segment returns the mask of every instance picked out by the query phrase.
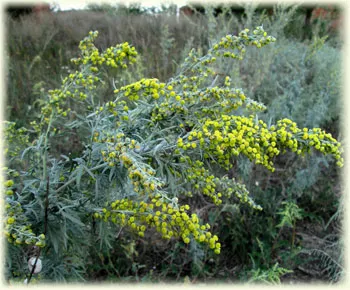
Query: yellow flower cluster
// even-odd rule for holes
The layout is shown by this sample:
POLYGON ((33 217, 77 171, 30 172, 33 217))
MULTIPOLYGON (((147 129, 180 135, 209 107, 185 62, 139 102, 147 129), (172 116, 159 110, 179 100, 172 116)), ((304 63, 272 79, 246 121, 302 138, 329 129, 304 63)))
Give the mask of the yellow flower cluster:
MULTIPOLYGON (((182 91, 189 93, 197 93, 201 86, 207 82, 209 77, 214 75, 215 77, 215 73, 214 70, 210 67, 202 67, 200 63, 198 67, 201 67, 196 75, 192 74, 188 76, 184 75, 180 75, 177 80, 172 80, 169 84, 174 86, 181 85, 182 85, 182 91)), ((215 60, 217 59, 213 59, 213 61, 215 60)), ((208 64, 207 62, 206 65, 208 64)))
POLYGON ((246 203, 254 209, 262 210, 261 206, 257 205, 250 197, 248 191, 243 184, 240 184, 235 181, 235 179, 230 179, 226 176, 220 178, 216 177, 208 170, 203 162, 198 160, 194 161, 188 156, 182 156, 179 160, 189 166, 186 170, 186 179, 191 187, 191 191, 184 191, 185 195, 192 197, 192 193, 202 194, 207 196, 211 198, 215 205, 220 205, 222 202, 222 197, 230 198, 234 194, 242 203, 246 203))
POLYGON ((183 116, 189 119, 192 117, 195 119, 209 118, 218 115, 231 113, 244 105, 248 109, 251 111, 262 111, 266 109, 264 105, 247 98, 241 89, 223 88, 215 86, 217 87, 203 89, 192 93, 184 92, 178 94, 173 91, 169 94, 175 98, 171 99, 168 98, 163 102, 156 106, 152 113, 152 121, 159 121, 175 115, 179 116, 183 116), (191 117, 187 112, 191 111, 191 117))
POLYGON ((208 231, 210 228, 209 224, 201 225, 197 215, 187 213, 190 208, 187 204, 179 207, 175 202, 166 202, 160 194, 150 195, 150 202, 138 202, 125 199, 115 201, 105 208, 93 214, 96 218, 100 218, 106 222, 110 219, 113 223, 128 227, 143 237, 147 227, 154 228, 161 234, 163 239, 178 238, 182 238, 183 242, 187 244, 194 240, 200 243, 206 243, 216 254, 220 253, 221 246, 217 236, 208 231))
POLYGON ((144 78, 139 81, 133 83, 129 85, 122 87, 121 88, 114 91, 116 94, 120 92, 121 93, 131 101, 135 101, 139 100, 140 96, 143 98, 150 96, 154 99, 159 99, 161 95, 165 95, 164 86, 165 88, 165 83, 160 83, 158 79, 152 78, 154 79, 146 79, 144 78))
POLYGON ((6 188, 6 192, 5 193, 10 196, 14 194, 13 189, 12 191, 14 183, 14 182, 11 178, 11 180, 7 180, 4 184, 6 188))
POLYGON ((120 88, 113 92, 117 94, 121 94, 124 98, 125 97, 131 101, 138 101, 141 97, 143 101, 159 100, 160 98, 161 102, 155 105, 151 113, 151 120, 154 122, 161 120, 170 115, 183 113, 188 110, 185 105, 186 103, 186 98, 187 94, 179 94, 175 91, 173 86, 162 83, 157 79, 142 79, 139 81, 134 83, 120 88))
POLYGON ((249 111, 254 112, 261 112, 266 110, 266 106, 263 104, 259 102, 253 100, 249 98, 247 98, 246 105, 246 107, 249 111))
MULTIPOLYGON (((118 45, 114 47, 110 47, 100 54, 99 50, 94 46, 93 42, 98 34, 96 31, 94 32, 90 32, 86 38, 80 42, 79 48, 81 49, 83 57, 71 61, 77 65, 82 65, 81 70, 70 74, 68 77, 64 78, 60 89, 50 90, 49 93, 49 101, 41 110, 45 122, 41 125, 49 123, 49 116, 54 112, 61 116, 66 117, 71 110, 70 108, 65 108, 66 106, 67 99, 71 99, 83 101, 87 98, 87 90, 91 91, 96 89, 98 84, 101 80, 98 75, 99 70, 98 66, 104 65, 115 68, 119 67, 123 68, 127 68, 127 63, 135 63, 137 54, 134 47, 131 47, 127 42, 118 45)), ((33 126, 37 126, 34 122, 33 126)))
POLYGON ((114 137, 101 137, 99 133, 95 132, 93 141, 107 144, 107 150, 102 150, 101 152, 103 160, 111 167, 118 165, 124 166, 128 171, 128 176, 132 183, 135 192, 141 194, 149 194, 155 192, 165 184, 160 179, 155 177, 155 170, 149 165, 144 163, 139 159, 137 154, 132 153, 135 149, 137 153, 141 148, 140 143, 133 139, 125 138, 124 133, 119 133, 114 137))
POLYGON ((79 47, 82 53, 83 57, 77 59, 73 59, 72 62, 76 64, 91 64, 90 71, 94 72, 98 72, 98 67, 104 64, 109 67, 116 68, 120 67, 127 68, 127 61, 130 63, 135 63, 137 54, 135 47, 130 46, 128 42, 122 43, 124 44, 119 44, 114 47, 110 47, 100 54, 98 50, 93 43, 98 35, 98 31, 90 31, 88 36, 86 37, 80 42, 79 47))
POLYGON ((184 62, 181 66, 181 72, 179 76, 171 81, 172 84, 177 84, 181 83, 186 84, 185 90, 190 91, 195 91, 198 89, 198 85, 206 80, 208 76, 212 76, 215 73, 213 68, 208 65, 215 63, 217 59, 211 53, 212 49, 209 50, 207 55, 203 56, 200 55, 200 52, 198 52, 193 48, 189 53, 189 55, 185 58, 184 62))
MULTIPOLYGON (((171 80, 169 84, 174 85, 182 84, 182 90, 197 95, 201 92, 201 87, 206 87, 204 88, 212 87, 219 75, 211 65, 217 61, 217 56, 222 57, 228 57, 242 60, 246 51, 246 46, 252 46, 261 47, 275 41, 275 37, 268 36, 262 27, 257 27, 253 32, 253 34, 248 35, 249 29, 246 29, 240 32, 238 36, 228 35, 220 40, 221 41, 213 45, 213 47, 209 49, 207 54, 201 57, 193 48, 180 68, 180 74, 175 78, 171 80), (216 77, 213 82, 212 77, 216 77)), ((224 84, 226 87, 230 87, 230 78, 226 75, 224 84)), ((249 106, 253 106, 259 103, 249 103, 249 106)))
MULTIPOLYGON (((5 206, 6 219, 5 220, 6 224, 4 229, 4 233, 9 243, 13 243, 15 245, 20 245, 24 243, 28 245, 35 245, 41 247, 45 247, 45 237, 43 234, 36 236, 33 232, 27 218, 24 215, 21 203, 15 200, 16 198, 14 194, 15 192, 15 182, 13 179, 9 179, 4 182, 5 192, 7 196, 5 206)), ((4 168, 6 171, 6 175, 11 176, 15 178, 19 176, 18 172, 12 169, 4 168)))
POLYGON ((173 86, 171 85, 166 86, 166 84, 161 82, 157 79, 141 79, 141 80, 132 84, 122 87, 119 89, 114 91, 116 94, 121 93, 125 97, 131 101, 138 101, 141 97, 143 101, 147 101, 156 100, 160 99, 161 102, 155 105, 152 110, 151 115, 151 120, 154 122, 159 121, 163 119, 167 116, 175 114, 181 114, 188 110, 185 105, 186 101, 186 94, 179 94, 175 91, 173 86))
POLYGON ((217 87, 208 88, 199 93, 199 97, 197 103, 200 104, 201 112, 198 116, 202 118, 210 118, 213 116, 232 113, 232 111, 236 110, 246 104, 246 109, 257 111, 262 111, 266 109, 265 106, 246 97, 245 93, 240 89, 225 88, 221 88, 217 87))
POLYGON ((21 150, 29 145, 29 137, 27 133, 28 132, 26 128, 16 128, 16 123, 14 122, 10 122, 6 121, 4 122, 5 128, 4 132, 6 142, 5 145, 5 154, 9 157, 16 157, 21 151, 21 150))
POLYGON ((94 132, 94 142, 97 142, 107 144, 107 151, 103 150, 101 152, 104 161, 107 162, 110 167, 114 167, 117 164, 121 162, 125 167, 129 167, 132 163, 131 159, 128 157, 128 149, 140 149, 140 145, 135 139, 125 138, 125 133, 118 133, 114 136, 108 135, 104 136, 98 132, 94 132))
POLYGON ((177 146, 185 150, 197 147, 197 142, 205 153, 203 157, 207 158, 212 154, 215 158, 224 168, 229 169, 233 166, 230 161, 231 156, 236 156, 242 153, 257 164, 261 164, 273 172, 275 170, 273 166, 272 158, 278 155, 288 149, 299 154, 309 152, 311 147, 326 154, 332 154, 337 161, 337 165, 342 166, 343 162, 340 145, 332 136, 317 128, 310 130, 306 128, 302 130, 298 128, 295 123, 288 119, 279 120, 277 125, 269 127, 261 120, 255 122, 253 114, 249 118, 242 116, 237 116, 221 115, 219 119, 215 120, 207 119, 199 130, 192 130, 185 139, 181 138, 178 139, 177 146))
POLYGON ((70 108, 66 108, 66 103, 68 99, 72 99, 82 101, 86 100, 87 96, 86 91, 96 89, 96 84, 101 80, 97 76, 89 73, 76 71, 76 72, 71 74, 63 80, 62 84, 61 89, 49 90, 49 100, 47 104, 43 108, 42 106, 41 112, 44 117, 44 121, 48 124, 49 119, 48 117, 55 111, 59 115, 66 117, 71 110, 70 108))
POLYGON ((157 106, 155 106, 152 112, 151 119, 154 122, 160 121, 173 116, 175 115, 180 116, 186 115, 188 111, 187 106, 185 106, 185 102, 186 102, 180 95, 176 95, 174 99, 175 100, 167 100, 161 103, 157 106))
MULTIPOLYGON (((96 89, 96 85, 95 85, 100 79, 96 76, 92 74, 86 75, 85 76, 82 72, 76 71, 75 72, 70 74, 68 77, 64 78, 62 83, 65 84, 69 81, 69 84, 80 89, 85 89, 92 90, 96 89)), ((66 91, 67 96, 71 96, 76 98, 80 98, 81 100, 85 100, 87 95, 77 89, 75 89, 75 90, 72 94, 70 91, 66 91)), ((52 100, 55 101, 55 99, 52 100)))
MULTIPOLYGON (((23 214, 23 210, 20 203, 13 200, 7 199, 7 203, 5 205, 6 215, 7 215, 5 228, 4 233, 9 243, 13 243, 15 245, 20 245, 24 243, 28 245, 35 245, 40 247, 44 247, 46 245, 45 240, 45 235, 41 233, 38 237, 32 232, 31 226, 28 222, 27 218, 23 214)), ((13 180, 8 180, 5 186, 13 186, 13 180)))
POLYGON ((225 87, 211 86, 208 85, 208 79, 216 75, 215 71, 209 66, 218 60, 213 54, 221 55, 224 50, 226 54, 228 50, 238 49, 244 54, 246 45, 264 46, 275 39, 266 35, 262 28, 258 27, 254 32, 254 35, 247 36, 247 30, 242 31, 239 36, 233 36, 229 35, 223 39, 210 50, 206 56, 199 58, 194 50, 191 51, 186 61, 182 71, 176 78, 170 80, 167 84, 158 82, 158 79, 143 79, 134 83, 115 90, 115 93, 131 101, 138 101, 141 97, 143 101, 156 101, 151 114, 151 120, 155 122, 170 118, 175 115, 179 117, 183 116, 188 117, 188 112, 192 111, 190 118, 199 118, 206 117, 222 113, 229 114, 232 110, 236 110, 244 104, 246 108, 253 111, 264 110, 265 106, 246 97, 241 89, 234 89, 230 88, 230 79, 227 75, 225 79, 225 87))
MULTIPOLYGON (((91 90, 95 89, 97 87, 93 84, 100 79, 96 77, 90 76, 90 75, 85 78, 81 73, 77 72, 75 74, 71 74, 69 78, 71 78, 71 83, 69 84, 74 84, 75 87, 78 87, 71 92, 70 90, 66 89, 62 85, 62 89, 49 90, 49 101, 46 106, 41 109, 41 113, 46 117, 45 121, 48 121, 47 117, 54 111, 59 115, 66 117, 71 110, 70 108, 64 108, 65 103, 66 105, 66 100, 70 98, 83 101, 87 98, 87 94, 79 90, 82 89, 86 86, 88 86, 87 88, 91 90), (81 88, 77 89, 80 84, 81 88)), ((63 79, 63 84, 67 83, 67 79, 63 79)))
POLYGON ((204 163, 198 160, 193 162, 188 157, 188 161, 189 166, 186 170, 187 175, 187 179, 196 192, 198 191, 207 196, 211 198, 215 205, 220 205, 222 202, 222 193, 217 191, 217 185, 219 182, 219 178, 215 177, 209 171, 209 170, 204 167, 204 163))
MULTIPOLYGON (((218 75, 210 65, 216 62, 216 56, 223 57, 228 57, 240 60, 242 60, 246 51, 246 46, 252 45, 259 48, 276 40, 273 36, 268 36, 262 27, 257 27, 253 32, 253 34, 248 35, 249 29, 246 29, 240 32, 238 36, 228 35, 222 38, 221 41, 213 45, 205 56, 200 57, 197 52, 193 49, 185 60, 181 67, 182 69, 180 75, 171 82, 174 84, 183 84, 183 90, 188 92, 190 91, 194 92, 199 90, 201 83, 208 87, 207 79, 218 75), (183 75, 187 73, 187 76, 183 75)), ((225 82, 225 86, 229 87, 230 83, 226 76, 225 82)))
POLYGON ((240 32, 238 36, 230 35, 223 37, 219 43, 215 44, 211 50, 209 50, 209 53, 214 51, 217 56, 222 56, 226 57, 235 58, 242 60, 246 51, 245 48, 246 46, 251 45, 256 46, 258 49, 272 42, 275 42, 276 40, 273 36, 268 36, 264 29, 260 26, 253 31, 253 35, 248 35, 249 29, 245 29, 240 32))
POLYGON ((261 206, 256 204, 254 200, 249 196, 249 192, 246 188, 244 184, 239 184, 241 183, 236 182, 234 178, 229 179, 226 175, 220 179, 220 181, 221 191, 225 193, 225 197, 226 196, 230 197, 233 193, 236 196, 241 203, 245 203, 249 205, 252 208, 256 210, 262 210, 261 206))
POLYGON ((121 121, 127 121, 129 120, 128 115, 128 113, 130 109, 127 105, 127 102, 123 100, 119 101, 110 101, 105 103, 104 106, 100 106, 95 112, 96 114, 103 113, 107 111, 112 114, 116 117, 119 116, 118 120, 116 121, 116 125, 120 127, 121 121))

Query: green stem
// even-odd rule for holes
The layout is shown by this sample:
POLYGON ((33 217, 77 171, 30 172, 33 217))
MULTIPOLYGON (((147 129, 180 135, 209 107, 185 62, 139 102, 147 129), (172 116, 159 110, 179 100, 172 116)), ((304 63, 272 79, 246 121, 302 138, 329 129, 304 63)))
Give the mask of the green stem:
POLYGON ((296 229, 296 222, 294 222, 293 225, 292 239, 291 242, 291 253, 293 250, 295 241, 296 229))
MULTIPOLYGON (((76 177, 75 177, 71 179, 59 188, 56 191, 56 193, 60 192, 62 190, 72 183, 76 180, 76 177)), ((99 169, 104 167, 109 163, 104 163, 89 169, 91 171, 99 169)))
POLYGON ((283 228, 284 227, 281 227, 278 233, 273 242, 271 249, 271 255, 272 259, 274 259, 276 254, 275 251, 276 251, 275 247, 276 249, 278 239, 280 236, 282 232, 283 228))
POLYGON ((49 132, 51 128, 54 113, 52 113, 50 117, 49 123, 46 131, 45 138, 44 146, 43 163, 43 181, 45 181, 47 177, 47 148, 49 137, 48 139, 49 132))

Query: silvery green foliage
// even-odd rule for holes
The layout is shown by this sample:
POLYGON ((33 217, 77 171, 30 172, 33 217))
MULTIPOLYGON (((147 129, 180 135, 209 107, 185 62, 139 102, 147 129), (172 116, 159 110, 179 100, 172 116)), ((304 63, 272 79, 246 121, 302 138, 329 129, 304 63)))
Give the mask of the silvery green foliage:
MULTIPOLYGON (((230 29, 234 30, 249 23, 263 23, 264 28, 271 30, 277 36, 279 41, 269 50, 252 49, 247 52, 246 57, 242 62, 226 61, 218 61, 217 68, 218 72, 231 74, 232 78, 232 86, 247 88, 247 94, 254 99, 268 105, 268 110, 259 116, 268 123, 272 123, 283 116, 293 119, 301 127, 319 127, 331 130, 334 135, 339 133, 338 123, 342 106, 341 83, 342 78, 341 57, 339 50, 327 42, 327 37, 319 37, 316 33, 311 41, 303 43, 286 37, 283 30, 293 18, 297 17, 296 12, 297 6, 275 5, 273 16, 269 18, 264 14, 259 15, 254 13, 255 5, 246 5, 246 15, 241 22, 234 16, 230 16, 229 20, 225 22, 220 17, 212 19, 216 25, 212 28, 218 35, 223 34, 230 29)), ((299 196, 308 188, 317 182, 322 175, 322 171, 316 169, 319 165, 329 168, 328 158, 320 155, 315 155, 308 161, 293 163, 295 159, 283 159, 286 176, 292 186, 285 189, 299 196), (290 177, 296 175, 295 179, 290 177)), ((254 187, 255 182, 260 176, 252 173, 254 169, 248 160, 238 160, 238 172, 245 176, 246 182, 254 187), (255 181, 250 177, 255 176, 255 181)))
POLYGON ((293 119, 297 122, 299 126, 309 126, 318 127, 327 125, 327 123, 338 118, 341 108, 342 99, 341 94, 341 60, 339 56, 339 50, 325 44, 316 51, 312 51, 312 44, 308 45, 285 40, 284 43, 278 44, 276 49, 278 52, 274 57, 270 73, 264 80, 264 86, 259 87, 256 93, 257 97, 263 101, 270 103, 268 117, 278 118, 283 115, 293 119))

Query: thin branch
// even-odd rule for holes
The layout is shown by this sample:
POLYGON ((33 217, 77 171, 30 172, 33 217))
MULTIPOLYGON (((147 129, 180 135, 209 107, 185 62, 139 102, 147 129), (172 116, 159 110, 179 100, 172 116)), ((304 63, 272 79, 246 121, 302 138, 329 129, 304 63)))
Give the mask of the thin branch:
MULTIPOLYGON (((56 193, 60 192, 62 190, 75 181, 76 181, 76 177, 73 178, 66 183, 56 190, 56 193)), ((105 167, 107 164, 108 163, 104 163, 102 164, 89 169, 91 171, 99 169, 105 167)))
MULTIPOLYGON (((45 199, 45 207, 44 226, 44 234, 46 237, 48 222, 48 216, 49 198, 49 176, 47 176, 47 183, 45 199)), ((42 249, 41 247, 38 252, 33 266, 31 270, 30 275, 27 281, 27 285, 29 285, 30 282, 36 267, 38 259, 39 259, 42 249)))

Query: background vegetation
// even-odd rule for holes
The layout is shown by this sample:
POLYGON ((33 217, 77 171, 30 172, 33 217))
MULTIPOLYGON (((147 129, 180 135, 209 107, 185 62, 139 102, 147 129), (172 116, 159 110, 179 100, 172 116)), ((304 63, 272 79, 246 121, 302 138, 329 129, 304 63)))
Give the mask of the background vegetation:
MULTIPOLYGON (((300 7, 274 6, 271 14, 247 5, 242 15, 222 13, 214 18, 211 7, 206 7, 206 14, 195 13, 191 16, 176 17, 174 7, 163 8, 159 14, 137 6, 131 8, 107 6, 90 6, 90 10, 24 16, 18 20, 7 18, 7 120, 16 122, 19 129, 38 117, 49 89, 60 87, 62 78, 74 71, 70 59, 77 56, 79 42, 92 30, 99 30, 96 46, 101 49, 126 41, 133 45, 141 56, 133 68, 119 73, 114 81, 120 87, 145 77, 165 81, 176 72, 192 47, 200 55, 205 54, 210 45, 227 34, 235 34, 245 28, 253 28, 261 24, 278 42, 264 50, 248 50, 245 58, 242 62, 227 61, 217 62, 217 73, 232 76, 232 86, 243 88, 249 97, 265 104, 268 110, 259 117, 269 124, 285 117, 293 120, 301 127, 321 127, 341 141, 342 100, 341 91, 341 62, 342 36, 339 27, 334 28, 334 23, 341 15, 341 10, 322 7, 327 13, 313 14, 309 26, 305 27, 305 15, 300 7)), ((340 281, 344 274, 342 230, 342 188, 339 169, 324 155, 315 154, 301 161, 293 155, 288 154, 275 160, 277 171, 272 174, 243 158, 238 158, 229 174, 245 184, 256 202, 264 208, 263 214, 256 214, 251 209, 230 206, 210 207, 198 201, 198 211, 205 211, 208 219, 220 237, 223 255, 208 259, 200 250, 185 248, 182 242, 142 238, 123 233, 107 247, 97 244, 89 257, 84 261, 77 257, 65 257, 64 262, 51 260, 46 266, 47 270, 41 279, 59 281, 91 280, 96 281, 148 282, 171 281, 194 283, 204 281, 277 283, 290 281, 305 282, 321 281, 329 283, 340 281)), ((24 262, 30 254, 25 249, 10 245, 8 249, 6 278, 10 280, 23 280, 24 262)), ((65 148, 58 142, 53 151, 70 156, 77 155, 82 148, 78 137, 65 148)), ((101 96, 101 101, 111 101, 101 96)))

